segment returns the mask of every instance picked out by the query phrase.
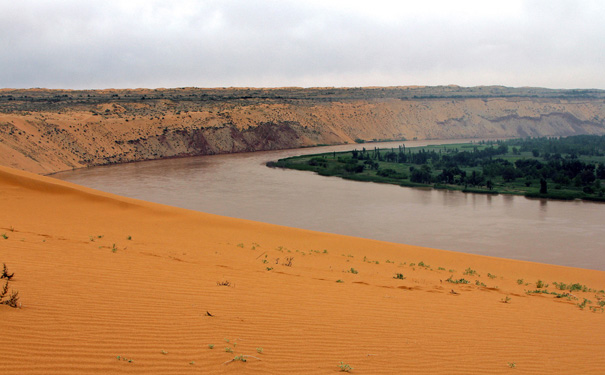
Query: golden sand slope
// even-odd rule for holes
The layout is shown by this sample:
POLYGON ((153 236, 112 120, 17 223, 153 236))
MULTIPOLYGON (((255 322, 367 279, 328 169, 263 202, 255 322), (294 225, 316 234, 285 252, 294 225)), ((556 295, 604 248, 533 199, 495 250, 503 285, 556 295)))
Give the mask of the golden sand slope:
POLYGON ((0 328, 3 348, 0 352, 0 374, 85 374, 89 373, 188 374, 256 373, 261 374, 338 374, 341 360, 359 374, 474 374, 497 373, 540 374, 603 374, 605 370, 605 314, 594 308, 605 295, 595 291, 573 291, 578 300, 526 294, 539 279, 549 284, 547 289, 554 292, 553 281, 582 284, 597 290, 605 289, 605 272, 506 260, 306 231, 210 215, 128 199, 1 167, 0 174, 0 235, 0 258, 16 276, 10 284, 21 295, 22 309, 0 306, 0 328), (468 279, 471 284, 451 284, 445 279, 468 279), (593 302, 582 309, 576 305, 586 297, 593 302), (468 267, 478 272, 474 275, 463 275, 468 267), (244 354, 247 362, 229 360, 244 354), (392 278, 399 272, 405 276, 404 280, 392 278), (293 257, 291 266, 285 265, 287 257, 293 257))

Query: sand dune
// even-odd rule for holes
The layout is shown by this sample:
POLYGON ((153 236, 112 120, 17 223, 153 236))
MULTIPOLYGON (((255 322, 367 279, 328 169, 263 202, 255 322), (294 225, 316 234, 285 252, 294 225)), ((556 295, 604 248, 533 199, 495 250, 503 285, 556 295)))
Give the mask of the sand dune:
POLYGON ((325 374, 341 372, 341 361, 359 374, 557 374, 602 374, 605 370, 605 316, 598 303, 605 299, 605 272, 492 258, 314 232, 210 215, 119 197, 0 166, 0 235, 0 258, 15 275, 10 287, 19 291, 22 308, 0 307, 3 349, 0 353, 1 374, 189 374, 255 373, 260 374, 325 374), (547 291, 563 293, 552 282, 579 283, 592 290, 571 292, 570 299, 549 294, 527 294, 540 280, 549 285, 547 291), (468 279, 469 284, 452 284, 448 280, 468 279), (242 354, 247 361, 229 361, 242 354), (583 310, 577 305, 589 298, 583 310), (469 267, 477 274, 463 274, 469 267), (406 279, 393 278, 400 272, 406 279))

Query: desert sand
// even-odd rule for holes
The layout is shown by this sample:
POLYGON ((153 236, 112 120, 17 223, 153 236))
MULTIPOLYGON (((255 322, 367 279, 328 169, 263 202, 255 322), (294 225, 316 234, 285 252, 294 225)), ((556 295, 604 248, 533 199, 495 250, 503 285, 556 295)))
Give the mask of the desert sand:
POLYGON ((0 259, 14 275, 9 287, 19 292, 20 309, 0 304, 3 349, 0 353, 0 374, 286 374, 328 374, 350 369, 355 374, 603 374, 605 370, 605 315, 598 302, 605 299, 605 272, 486 257, 307 231, 223 217, 124 198, 0 166, 0 259), (586 291, 574 290, 568 298, 547 294, 527 294, 526 290, 536 290, 538 279, 549 285, 540 289, 561 293, 552 282, 577 283, 586 286, 586 291), (463 279, 470 284, 456 284, 446 281, 463 279), (577 304, 589 299, 583 309, 577 304))

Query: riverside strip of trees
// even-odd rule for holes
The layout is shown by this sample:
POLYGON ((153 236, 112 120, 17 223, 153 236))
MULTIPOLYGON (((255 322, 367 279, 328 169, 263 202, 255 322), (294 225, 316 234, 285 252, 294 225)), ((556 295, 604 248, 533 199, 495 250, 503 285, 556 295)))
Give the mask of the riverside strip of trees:
POLYGON ((564 138, 532 138, 501 141, 483 141, 476 143, 406 148, 404 143, 397 148, 382 149, 378 148, 354 150, 350 152, 319 154, 283 159, 267 165, 302 170, 311 170, 323 175, 336 176, 355 180, 397 184, 403 186, 429 186, 478 193, 496 194, 501 193, 560 199, 583 199, 605 201, 605 190, 603 183, 605 179, 605 136, 581 135, 564 138))

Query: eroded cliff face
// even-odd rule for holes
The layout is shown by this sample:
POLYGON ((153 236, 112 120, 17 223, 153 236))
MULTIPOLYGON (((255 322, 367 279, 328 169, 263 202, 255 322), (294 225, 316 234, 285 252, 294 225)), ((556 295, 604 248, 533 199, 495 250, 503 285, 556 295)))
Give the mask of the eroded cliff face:
POLYGON ((426 139, 546 136, 565 136, 577 134, 605 134, 605 94, 601 91, 565 91, 530 89, 437 87, 430 88, 310 89, 208 89, 69 91, 45 90, 0 90, 0 164, 37 173, 49 173, 88 166, 185 156, 291 148, 324 144, 352 143, 356 140, 426 139))

